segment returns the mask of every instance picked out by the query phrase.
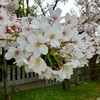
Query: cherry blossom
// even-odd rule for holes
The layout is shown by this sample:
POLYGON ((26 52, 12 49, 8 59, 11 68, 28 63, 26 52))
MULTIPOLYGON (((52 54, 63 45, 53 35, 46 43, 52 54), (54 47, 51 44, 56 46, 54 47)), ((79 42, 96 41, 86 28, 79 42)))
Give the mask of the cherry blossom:
MULTIPOLYGON (((91 31, 92 26, 87 24, 83 25, 81 24, 80 26, 81 21, 78 22, 78 18, 74 15, 70 15, 69 13, 66 13, 66 15, 61 17, 61 12, 62 12, 60 8, 58 8, 54 10, 50 8, 48 16, 37 18, 30 16, 19 18, 18 18, 9 10, 14 7, 15 3, 8 2, 7 4, 3 4, 6 6, 0 8, 0 51, 1 51, 3 47, 7 52, 6 51, 5 57, 8 61, 9 60, 13 58, 15 59, 14 65, 15 64, 19 67, 24 67, 24 68, 27 73, 32 72, 34 72, 38 74, 39 78, 54 79, 58 81, 63 81, 65 78, 70 79, 72 74, 73 74, 73 69, 83 66, 84 64, 88 64, 88 59, 89 59, 95 54, 100 54, 100 37, 96 35, 100 33, 99 27, 94 24, 92 24, 96 26, 96 31, 95 35, 91 35, 87 34, 91 31), (84 27, 84 31, 82 34, 78 34, 80 30, 83 30, 84 27), (10 9, 8 5, 12 5, 10 9), (62 23, 61 20, 65 20, 62 23), (88 26, 89 28, 86 27, 88 26)), ((17 5, 14 10, 17 9, 17 5)))
POLYGON ((77 17, 74 15, 71 16, 68 12, 65 16, 65 23, 70 26, 75 26, 78 22, 77 17))
POLYGON ((59 40, 62 39, 63 35, 62 36, 62 31, 58 28, 60 27, 56 27, 54 24, 53 26, 49 27, 49 30, 46 30, 45 37, 48 43, 49 42, 51 43, 49 44, 53 47, 59 47, 60 45, 60 44, 59 40))
POLYGON ((40 76, 42 71, 43 73, 47 68, 47 66, 43 59, 39 57, 38 58, 33 56, 32 56, 29 62, 29 69, 30 69, 36 73, 38 73, 40 76))
POLYGON ((51 19, 56 20, 58 20, 61 14, 62 10, 59 8, 58 7, 55 11, 51 8, 50 7, 49 12, 51 19))
POLYGON ((30 52, 34 52, 34 55, 39 56, 42 54, 46 55, 48 52, 48 48, 44 43, 46 42, 44 37, 41 35, 34 35, 32 34, 27 37, 29 38, 27 38, 30 43, 26 46, 26 51, 30 52))
POLYGON ((6 52, 5 56, 7 60, 14 58, 17 60, 21 58, 23 58, 24 54, 23 51, 22 51, 18 48, 13 47, 9 47, 9 49, 7 53, 6 52))

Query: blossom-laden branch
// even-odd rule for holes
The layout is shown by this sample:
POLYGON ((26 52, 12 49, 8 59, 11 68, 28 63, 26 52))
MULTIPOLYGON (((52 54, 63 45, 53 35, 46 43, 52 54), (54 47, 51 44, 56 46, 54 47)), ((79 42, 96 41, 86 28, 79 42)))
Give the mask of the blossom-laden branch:
POLYGON ((63 81, 65 78, 70 79, 72 74, 73 74, 73 69, 77 67, 78 66, 83 66, 84 64, 88 64, 88 60, 86 59, 90 59, 94 54, 100 54, 100 48, 99 44, 100 44, 99 38, 90 37, 89 35, 84 32, 83 34, 77 34, 79 33, 78 28, 78 22, 79 24, 77 17, 74 15, 71 16, 68 12, 62 18, 61 15, 62 9, 58 8, 54 10, 51 7, 49 10, 49 14, 51 14, 47 17, 45 16, 41 18, 37 18, 30 16, 26 17, 18 18, 12 12, 8 12, 8 11, 7 7, 6 9, 1 6, 0 11, 0 18, 1 16, 0 23, 0 40, 0 48, 4 47, 7 51, 5 55, 5 59, 9 60, 13 58, 15 59, 15 64, 20 67, 24 66, 26 72, 34 72, 38 74, 40 78, 55 79, 59 81, 63 81), (63 20, 63 23, 60 22, 63 20), (14 41, 12 40, 15 39, 14 41))

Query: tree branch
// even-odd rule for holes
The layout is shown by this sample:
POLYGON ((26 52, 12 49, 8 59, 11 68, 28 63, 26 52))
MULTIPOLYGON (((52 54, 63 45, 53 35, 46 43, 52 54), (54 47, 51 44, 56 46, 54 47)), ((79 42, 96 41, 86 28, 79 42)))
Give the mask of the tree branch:
POLYGON ((42 13, 43 13, 44 17, 45 15, 45 13, 41 5, 39 5, 40 8, 42 13))
POLYGON ((96 5, 99 7, 100 7, 100 2, 97 0, 95 0, 96 5))
POLYGON ((41 4, 41 0, 34 0, 36 4, 40 7, 42 13, 45 17, 45 14, 44 9, 43 9, 41 4))
POLYGON ((54 10, 60 0, 56 0, 54 6, 53 5, 53 10, 54 10))
POLYGON ((29 0, 26 0, 26 6, 27 4, 26 12, 26 16, 28 16, 29 12, 29 0))

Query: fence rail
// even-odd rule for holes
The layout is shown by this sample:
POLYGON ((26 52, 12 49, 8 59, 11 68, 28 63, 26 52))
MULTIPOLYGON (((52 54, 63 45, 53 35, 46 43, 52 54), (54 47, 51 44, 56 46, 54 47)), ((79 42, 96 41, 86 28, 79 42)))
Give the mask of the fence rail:
MULTIPOLYGON (((25 73, 22 68, 23 67, 14 69, 9 68, 8 71, 8 81, 9 85, 14 85, 15 84, 16 85, 25 83, 30 82, 34 81, 32 82, 37 81, 39 80, 36 73, 33 72, 29 73, 25 73)), ((0 69, 0 73, 1 71, 0 76, 0 84, 3 84, 3 80, 2 69, 0 69)))
MULTIPOLYGON (((32 82, 31 83, 37 82, 42 80, 40 79, 39 79, 37 74, 33 72, 29 73, 26 73, 24 72, 22 67, 20 68, 14 68, 16 69, 9 68, 8 71, 8 85, 11 86, 21 85, 24 84, 32 82)), ((44 80, 43 79, 44 83, 43 82, 44 86, 48 86, 51 85, 59 83, 55 81, 57 80, 44 80)), ((82 68, 80 68, 80 69, 83 75, 83 77, 89 76, 88 75, 89 72, 87 71, 89 71, 87 66, 86 66, 82 68)), ((0 83, 1 87, 3 84, 3 80, 2 69, 0 69, 0 83)), ((73 74, 72 78, 75 78, 75 74, 73 74)), ((40 84, 42 84, 41 82, 40 84)))

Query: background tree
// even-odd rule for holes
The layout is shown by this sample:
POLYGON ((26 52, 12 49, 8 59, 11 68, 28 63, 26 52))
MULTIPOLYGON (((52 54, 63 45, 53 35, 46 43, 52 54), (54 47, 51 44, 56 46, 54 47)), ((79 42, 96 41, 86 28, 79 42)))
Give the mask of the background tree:
POLYGON ((33 3, 33 6, 31 8, 29 5, 29 0, 24 1, 26 0, 19 0, 19 7, 15 12, 18 18, 19 17, 24 17, 29 15, 34 16, 36 16, 37 15, 35 11, 37 8, 33 3))
MULTIPOLYGON (((95 37, 97 31, 100 26, 100 0, 76 0, 76 4, 80 11, 80 17, 82 22, 80 23, 81 25, 80 24, 81 28, 80 31, 83 32, 84 32, 84 31, 92 37, 94 36, 95 37), (83 18, 83 22, 82 20, 83 18)), ((98 65, 96 64, 99 56, 100 56, 100 53, 97 54, 93 54, 95 55, 90 59, 89 60, 90 75, 91 80, 98 80, 98 73, 99 73, 98 69, 100 69, 100 66, 96 66, 98 65)), ((100 47, 100 42, 98 46, 100 47)), ((100 52, 100 50, 98 51, 100 52)))

